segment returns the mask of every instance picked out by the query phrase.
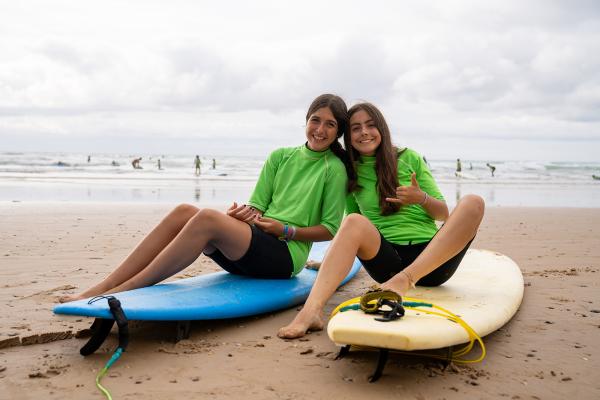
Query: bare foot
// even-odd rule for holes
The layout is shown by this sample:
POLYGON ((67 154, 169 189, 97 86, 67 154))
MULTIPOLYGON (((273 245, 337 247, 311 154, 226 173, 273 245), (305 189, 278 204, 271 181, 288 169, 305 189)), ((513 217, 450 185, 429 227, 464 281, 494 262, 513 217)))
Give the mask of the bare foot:
POLYGON ((305 309, 302 309, 291 323, 284 327, 280 328, 277 335, 283 339, 292 339, 299 338, 305 335, 310 331, 318 331, 323 329, 324 325, 324 321, 319 312, 315 313, 305 309))
POLYGON ((397 274, 392 278, 380 285, 382 290, 390 290, 400 295, 400 296, 404 296, 411 288, 410 282, 405 277, 403 274, 397 274))
POLYGON ((58 301, 60 302, 58 303, 65 303, 83 299, 88 297, 78 294, 80 295, 67 295, 59 297, 58 301))

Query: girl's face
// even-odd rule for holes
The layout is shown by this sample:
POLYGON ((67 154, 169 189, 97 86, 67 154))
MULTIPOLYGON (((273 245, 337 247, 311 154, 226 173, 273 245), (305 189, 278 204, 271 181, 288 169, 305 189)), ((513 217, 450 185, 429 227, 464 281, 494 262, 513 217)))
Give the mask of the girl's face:
POLYGON ((309 116, 306 127, 306 135, 308 142, 308 147, 314 151, 325 151, 337 138, 338 124, 334 116, 329 107, 324 107, 317 110, 309 116))
POLYGON ((358 151, 361 155, 370 156, 374 155, 381 142, 381 135, 370 115, 365 110, 359 110, 350 117, 350 126, 351 144, 354 149, 358 151))

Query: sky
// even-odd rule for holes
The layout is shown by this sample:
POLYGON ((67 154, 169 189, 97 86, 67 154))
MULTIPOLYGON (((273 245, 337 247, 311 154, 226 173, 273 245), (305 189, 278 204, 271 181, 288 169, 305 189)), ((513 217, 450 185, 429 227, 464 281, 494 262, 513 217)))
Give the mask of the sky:
POLYGON ((310 102, 320 93, 336 93, 350 105, 367 100, 379 106, 392 130, 394 144, 412 148, 432 159, 600 161, 600 2, 595 0, 497 1, 222 1, 58 1, 0 0, 0 152, 33 151, 97 152, 154 154, 265 155, 277 147, 301 145, 304 141, 305 115, 310 102))

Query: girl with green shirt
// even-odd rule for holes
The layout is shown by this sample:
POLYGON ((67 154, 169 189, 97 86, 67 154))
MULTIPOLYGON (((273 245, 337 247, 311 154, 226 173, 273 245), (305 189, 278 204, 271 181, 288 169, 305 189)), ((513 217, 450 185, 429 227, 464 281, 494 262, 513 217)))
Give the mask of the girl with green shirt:
POLYGON ((382 289, 391 290, 403 296, 415 285, 432 286, 441 285, 451 277, 458 267, 476 233, 484 213, 484 201, 480 196, 468 195, 462 198, 450 215, 443 197, 422 157, 411 149, 398 149, 392 145, 389 129, 381 112, 371 103, 360 103, 349 109, 350 131, 343 136, 350 161, 347 206, 347 214, 323 261, 315 284, 303 308, 290 325, 280 329, 278 336, 286 338, 295 338, 303 336, 310 330, 320 330, 324 327, 323 308, 349 270, 357 255, 370 276, 379 283, 382 289), (444 222, 443 226, 438 230, 435 220, 444 222))
POLYGON ((203 252, 230 273, 262 278, 289 278, 301 271, 307 259, 312 242, 331 240, 339 228, 344 212, 347 174, 344 162, 346 154, 338 140, 347 131, 348 121, 346 105, 340 97, 325 93, 313 101, 306 115, 306 143, 302 146, 278 149, 271 154, 264 166, 248 205, 234 204, 224 213, 213 209, 200 209, 192 205, 184 204, 177 206, 151 231, 122 263, 98 284, 76 295, 62 297, 62 302, 153 285, 179 272, 191 264, 203 252))

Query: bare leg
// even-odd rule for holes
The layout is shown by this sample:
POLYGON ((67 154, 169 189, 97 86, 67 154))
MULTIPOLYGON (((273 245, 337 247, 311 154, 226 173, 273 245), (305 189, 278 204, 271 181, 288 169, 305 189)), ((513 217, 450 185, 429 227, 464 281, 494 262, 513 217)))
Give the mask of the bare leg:
MULTIPOLYGON (((415 282, 437 268, 460 252, 475 235, 484 215, 484 202, 481 197, 474 195, 467 195, 460 200, 440 230, 414 262, 405 269, 412 277, 415 282)), ((381 285, 382 289, 392 290, 403 296, 411 287, 406 275, 399 273, 381 285)))
POLYGON ((248 224, 215 210, 204 209, 195 214, 177 235, 148 265, 134 276, 116 287, 109 289, 109 293, 149 286, 157 283, 175 274, 188 266, 208 247, 218 248, 227 258, 234 260, 240 259, 248 250, 251 239, 251 229, 248 224))
POLYGON ((328 250, 320 267, 316 281, 304 306, 291 323, 279 330, 278 336, 282 338, 298 338, 303 336, 310 330, 320 330, 324 327, 323 308, 328 300, 348 273, 357 254, 361 259, 372 259, 377 253, 380 246, 380 236, 378 231, 366 217, 358 214, 350 214, 343 221, 339 231, 334 238, 328 250))
POLYGON ((147 266, 173 239, 185 225, 199 210, 197 207, 186 204, 181 204, 173 209, 136 247, 128 257, 112 272, 99 283, 76 295, 60 297, 59 302, 65 302, 72 301, 89 297, 104 293, 117 286, 134 276, 147 266))

